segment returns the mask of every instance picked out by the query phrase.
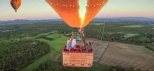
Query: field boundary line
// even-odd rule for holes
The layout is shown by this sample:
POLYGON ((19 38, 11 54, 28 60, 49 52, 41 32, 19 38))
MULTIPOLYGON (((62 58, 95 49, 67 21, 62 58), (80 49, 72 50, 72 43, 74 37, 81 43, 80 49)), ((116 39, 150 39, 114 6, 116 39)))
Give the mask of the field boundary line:
POLYGON ((110 42, 109 42, 106 48, 102 54, 98 61, 99 64, 101 59, 102 58, 110 44, 110 42))

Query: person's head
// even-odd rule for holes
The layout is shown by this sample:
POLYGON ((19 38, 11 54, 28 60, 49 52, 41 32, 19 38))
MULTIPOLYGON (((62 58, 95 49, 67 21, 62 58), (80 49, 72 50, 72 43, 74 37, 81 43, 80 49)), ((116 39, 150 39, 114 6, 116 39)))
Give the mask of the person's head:
POLYGON ((75 36, 71 36, 72 40, 74 37, 75 36))
POLYGON ((91 41, 90 43, 89 41, 89 45, 92 45, 91 41))
POLYGON ((72 41, 70 40, 75 38, 74 37, 74 36, 70 36, 72 37, 68 40, 72 41))

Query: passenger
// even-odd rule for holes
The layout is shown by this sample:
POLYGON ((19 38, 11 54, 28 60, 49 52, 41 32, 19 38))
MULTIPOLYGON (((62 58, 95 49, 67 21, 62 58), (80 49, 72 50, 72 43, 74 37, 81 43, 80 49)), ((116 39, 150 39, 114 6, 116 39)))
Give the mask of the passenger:
POLYGON ((87 42, 85 47, 83 43, 83 46, 81 47, 83 52, 85 49, 86 51, 86 47, 88 44, 87 42))
POLYGON ((87 49, 83 46, 81 47, 83 52, 85 50, 87 49))
POLYGON ((67 40, 66 50, 71 50, 69 49, 74 48, 75 50, 76 42, 76 38, 75 40, 73 36, 71 36, 70 40, 67 40))
POLYGON ((73 38, 71 46, 73 46, 71 47, 75 49, 76 43, 76 39, 73 38))
POLYGON ((70 38, 68 41, 67 39, 67 42, 66 47, 69 42, 70 42, 70 38))
POLYGON ((67 51, 70 50, 71 46, 69 42, 66 46, 66 49, 67 51))
POLYGON ((92 49, 92 45, 90 41, 89 44, 87 46, 88 51, 91 51, 92 49))

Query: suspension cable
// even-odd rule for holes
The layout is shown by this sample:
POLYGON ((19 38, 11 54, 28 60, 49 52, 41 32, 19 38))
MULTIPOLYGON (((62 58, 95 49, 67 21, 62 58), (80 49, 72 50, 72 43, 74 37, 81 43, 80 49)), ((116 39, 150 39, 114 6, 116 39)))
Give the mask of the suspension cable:
POLYGON ((85 31, 85 34, 87 32, 89 28, 93 25, 93 21, 92 21, 85 31))
MULTIPOLYGON (((102 23, 102 26, 100 28, 101 40, 100 42, 102 42, 103 32, 104 34, 105 23, 107 18, 105 18, 104 21, 104 27, 102 23), (101 35, 101 32, 103 26, 103 31, 101 35)), ((92 46, 95 42, 96 40, 97 42, 97 39, 96 39, 92 42, 92 46)), ((97 38, 98 38, 98 37, 97 36, 97 38)))
POLYGON ((101 42, 102 44, 102 40, 104 35, 104 30, 106 21, 108 17, 108 15, 104 20, 103 33, 102 31, 101 42))
MULTIPOLYGON (((90 16, 90 20, 92 17, 92 15, 95 8, 94 7, 90 16)), ((84 32, 87 32, 89 28, 93 23, 87 28, 88 29, 84 32)), ((95 2, 97 3, 98 1, 98 0, 95 2)), ((93 22, 93 21, 92 20, 92 22, 93 22)))

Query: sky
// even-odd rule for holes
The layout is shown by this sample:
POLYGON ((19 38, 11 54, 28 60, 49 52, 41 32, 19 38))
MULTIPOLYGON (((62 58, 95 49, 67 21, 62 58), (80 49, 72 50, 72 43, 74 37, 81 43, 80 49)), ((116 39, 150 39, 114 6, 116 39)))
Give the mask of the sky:
MULTIPOLYGON (((0 20, 7 20, 24 19, 34 20, 39 19, 53 19, 60 18, 58 14, 47 4, 45 0, 21 0, 22 2, 22 3, 19 9, 18 8, 18 12, 14 12, 14 11, 10 4, 10 0, 0 0, 0 20)), ((95 17, 95 18, 108 17, 143 17, 154 18, 154 0, 109 0, 108 2, 95 17)))

